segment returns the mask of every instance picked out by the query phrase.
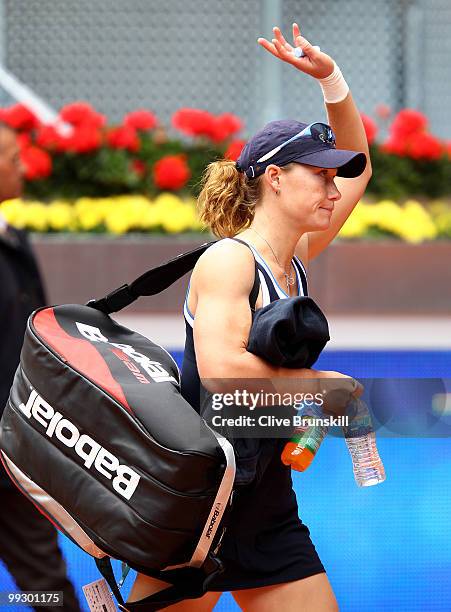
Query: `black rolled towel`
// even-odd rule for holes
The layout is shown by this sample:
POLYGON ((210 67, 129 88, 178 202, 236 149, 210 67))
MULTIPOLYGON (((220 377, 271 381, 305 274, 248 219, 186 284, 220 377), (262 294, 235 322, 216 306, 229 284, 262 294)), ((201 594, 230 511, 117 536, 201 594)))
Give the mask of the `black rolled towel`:
POLYGON ((330 339, 327 319, 317 304, 309 297, 302 296, 277 300, 258 310, 254 313, 252 326, 250 332, 247 350, 277 366, 292 368, 311 368, 330 339))

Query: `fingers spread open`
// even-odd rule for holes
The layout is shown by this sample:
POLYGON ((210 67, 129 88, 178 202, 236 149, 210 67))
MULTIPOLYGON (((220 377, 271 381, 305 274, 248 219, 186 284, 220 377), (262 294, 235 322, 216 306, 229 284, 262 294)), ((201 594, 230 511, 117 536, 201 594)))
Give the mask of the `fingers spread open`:
POLYGON ((279 54, 275 47, 273 43, 270 42, 264 38, 258 38, 257 41, 260 45, 276 57, 279 57, 279 54))
POLYGON ((279 27, 274 27, 273 30, 274 34, 276 38, 280 43, 282 45, 289 51, 293 50, 292 49, 292 46, 287 42, 283 35, 279 27))
POLYGON ((293 58, 294 58, 292 51, 292 48, 288 49, 276 39, 273 39, 272 41, 278 53, 280 58, 287 60, 293 58))

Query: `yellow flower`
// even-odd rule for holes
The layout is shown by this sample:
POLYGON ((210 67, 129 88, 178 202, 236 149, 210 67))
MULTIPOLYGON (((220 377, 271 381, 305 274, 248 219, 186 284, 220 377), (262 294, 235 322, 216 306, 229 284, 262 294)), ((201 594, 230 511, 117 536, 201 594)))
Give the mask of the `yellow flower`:
POLYGON ((57 231, 69 230, 74 229, 75 213, 74 208, 66 202, 60 201, 53 201, 48 208, 48 218, 50 227, 54 230, 57 231))
POLYGON ((195 198, 191 198, 187 200, 187 204, 188 204, 192 207, 194 214, 194 219, 192 229, 195 231, 204 231, 207 229, 205 225, 200 221, 199 214, 197 206, 197 201, 195 198))
POLYGON ((107 230, 115 234, 124 234, 129 230, 130 226, 129 220, 126 215, 123 214, 123 211, 119 210, 115 210, 110 213, 106 216, 105 223, 107 230))
POLYGON ((0 207, 0 211, 8 223, 13 226, 19 228, 25 227, 26 223, 26 214, 25 203, 20 199, 12 199, 3 202, 0 207))
POLYGON ((103 199, 85 198, 79 198, 74 204, 74 209, 78 223, 82 231, 89 231, 103 224, 104 220, 104 209, 105 207, 103 199))
POLYGON ((44 232, 48 229, 49 225, 48 218, 48 206, 42 203, 33 201, 26 204, 24 208, 25 208, 25 224, 26 228, 33 231, 44 232))
POLYGON ((342 238, 354 238, 363 236, 366 231, 367 227, 364 219, 360 217, 356 211, 354 211, 345 223, 341 229, 338 235, 342 238))
POLYGON ((382 230, 385 230, 393 233, 398 234, 403 223, 403 211, 401 207, 392 200, 383 200, 374 205, 369 205, 365 207, 365 216, 368 226, 374 226, 382 230))
POLYGON ((130 228, 142 229, 143 225, 143 220, 146 216, 151 205, 149 199, 143 196, 129 196, 118 201, 129 218, 130 228))
POLYGON ((404 204, 403 213, 404 213, 402 226, 399 229, 400 236, 409 242, 418 243, 428 239, 434 239, 437 235, 437 229, 430 214, 419 202, 413 200, 409 200, 404 204))
POLYGON ((365 216, 365 208, 366 204, 361 200, 356 206, 351 214, 348 218, 343 226, 340 230, 338 236, 341 238, 354 238, 363 236, 366 231, 367 227, 365 216))
POLYGON ((434 220, 438 233, 443 236, 451 237, 451 209, 447 207, 443 209, 439 212, 435 214, 434 220))
POLYGON ((154 201, 155 205, 164 207, 166 210, 174 209, 183 204, 183 200, 179 197, 171 193, 163 192, 156 197, 154 201))
POLYGON ((155 228, 161 225, 162 221, 163 213, 162 208, 150 203, 143 215, 141 219, 141 225, 142 229, 146 230, 150 230, 155 228))
POLYGON ((170 211, 168 211, 162 220, 162 225, 165 230, 170 233, 174 233, 183 232, 192 229, 195 218, 195 212, 191 206, 182 204, 170 211))

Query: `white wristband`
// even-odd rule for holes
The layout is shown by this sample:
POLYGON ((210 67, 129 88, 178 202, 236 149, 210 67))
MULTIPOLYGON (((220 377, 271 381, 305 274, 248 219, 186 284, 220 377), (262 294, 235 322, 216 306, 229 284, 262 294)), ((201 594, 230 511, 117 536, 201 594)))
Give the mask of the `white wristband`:
POLYGON ((329 76, 318 80, 323 92, 324 101, 328 103, 335 103, 340 102, 345 99, 349 91, 349 87, 346 82, 340 69, 334 61, 334 70, 329 76))

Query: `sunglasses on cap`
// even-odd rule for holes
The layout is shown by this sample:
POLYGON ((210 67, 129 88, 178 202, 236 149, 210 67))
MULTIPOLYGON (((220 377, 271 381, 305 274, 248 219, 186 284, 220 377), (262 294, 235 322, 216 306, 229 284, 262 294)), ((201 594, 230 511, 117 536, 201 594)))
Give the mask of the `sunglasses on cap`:
POLYGON ((307 126, 300 132, 276 147, 258 159, 256 163, 261 163, 266 161, 278 153, 283 148, 294 141, 303 138, 310 138, 313 140, 334 146, 336 145, 336 141, 335 136, 330 126, 324 123, 316 122, 307 126))

